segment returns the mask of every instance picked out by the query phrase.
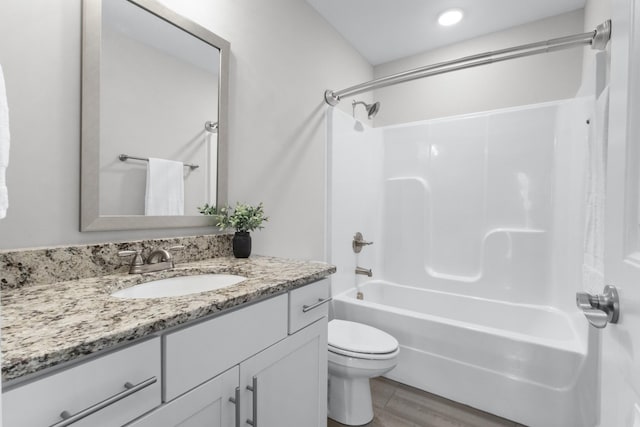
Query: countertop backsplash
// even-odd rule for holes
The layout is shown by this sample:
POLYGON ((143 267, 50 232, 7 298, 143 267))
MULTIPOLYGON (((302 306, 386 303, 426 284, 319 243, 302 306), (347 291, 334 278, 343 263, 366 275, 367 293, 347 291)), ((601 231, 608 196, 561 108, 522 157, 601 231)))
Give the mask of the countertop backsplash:
POLYGON ((212 258, 232 255, 232 234, 208 235, 110 243, 18 250, 0 250, 0 290, 14 289, 30 285, 51 283, 95 277, 128 271, 131 259, 119 257, 118 252, 124 250, 142 249, 145 256, 154 248, 166 249, 172 246, 181 245, 185 248, 173 252, 176 263, 194 262, 212 258))

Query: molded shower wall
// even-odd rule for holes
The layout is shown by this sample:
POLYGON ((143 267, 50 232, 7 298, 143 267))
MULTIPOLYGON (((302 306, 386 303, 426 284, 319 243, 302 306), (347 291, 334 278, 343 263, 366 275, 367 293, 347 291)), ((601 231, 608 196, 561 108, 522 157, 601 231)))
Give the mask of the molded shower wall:
POLYGON ((334 295, 350 289, 367 278, 354 275, 355 265, 372 269, 374 278, 410 286, 509 302, 553 306, 575 312, 573 298, 581 280, 584 159, 592 101, 587 98, 519 107, 418 122, 382 128, 370 128, 335 109, 328 109, 329 137, 329 260, 339 268, 332 281, 334 295), (351 248, 351 240, 357 230, 374 243, 355 255, 351 248))
POLYGON ((379 263, 380 231, 383 227, 383 218, 380 211, 383 204, 382 191, 383 181, 382 130, 371 128, 343 113, 329 107, 326 112, 327 118, 328 199, 327 232, 327 246, 328 252, 326 259, 338 266, 337 272, 332 276, 332 290, 334 295, 342 292, 358 284, 354 272, 356 265, 374 269, 374 274, 379 263), (366 240, 374 240, 374 245, 368 246, 358 254, 353 253, 351 244, 354 234, 358 231, 362 232, 366 240))

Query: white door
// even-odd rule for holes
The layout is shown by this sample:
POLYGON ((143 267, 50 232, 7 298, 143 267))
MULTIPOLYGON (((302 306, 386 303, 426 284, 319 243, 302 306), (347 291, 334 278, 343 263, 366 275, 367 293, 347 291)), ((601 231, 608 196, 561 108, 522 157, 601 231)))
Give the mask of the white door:
POLYGON ((620 314, 619 323, 609 325, 601 332, 602 358, 601 416, 600 427, 640 427, 640 34, 640 0, 613 0, 609 126, 609 147, 608 151, 605 238, 605 282, 617 287, 620 299, 620 314))

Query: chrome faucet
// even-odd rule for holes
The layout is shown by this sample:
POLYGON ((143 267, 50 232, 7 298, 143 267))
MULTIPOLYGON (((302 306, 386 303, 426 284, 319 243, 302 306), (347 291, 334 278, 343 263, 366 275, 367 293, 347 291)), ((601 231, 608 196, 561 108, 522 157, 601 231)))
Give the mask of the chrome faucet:
POLYGON ((367 277, 372 277, 372 271, 371 269, 367 269, 357 266, 356 265, 355 274, 364 275, 369 276, 367 277))
POLYGON ((149 254, 145 263, 141 250, 126 250, 118 252, 119 257, 133 256, 129 271, 130 274, 138 274, 145 273, 168 270, 174 268, 175 264, 174 263, 173 256, 169 251, 183 249, 185 246, 174 246, 167 249, 153 249, 149 254))
POLYGON ((374 243, 372 242, 364 241, 362 233, 358 232, 353 236, 352 247, 354 253, 360 253, 362 249, 363 246, 371 245, 374 243))
POLYGON ((167 250, 163 249, 155 249, 151 251, 147 258, 147 264, 154 264, 162 262, 173 262, 173 258, 171 253, 167 250))

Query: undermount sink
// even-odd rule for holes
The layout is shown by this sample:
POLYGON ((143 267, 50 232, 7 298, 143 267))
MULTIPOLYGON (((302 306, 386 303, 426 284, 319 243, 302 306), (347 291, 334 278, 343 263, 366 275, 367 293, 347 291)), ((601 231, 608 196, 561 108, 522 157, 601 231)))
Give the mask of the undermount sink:
POLYGON ((184 276, 155 280, 119 290, 110 294, 116 298, 133 299, 156 298, 180 296, 220 289, 234 285, 242 281, 246 280, 246 277, 228 274, 205 274, 201 275, 184 276))

